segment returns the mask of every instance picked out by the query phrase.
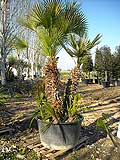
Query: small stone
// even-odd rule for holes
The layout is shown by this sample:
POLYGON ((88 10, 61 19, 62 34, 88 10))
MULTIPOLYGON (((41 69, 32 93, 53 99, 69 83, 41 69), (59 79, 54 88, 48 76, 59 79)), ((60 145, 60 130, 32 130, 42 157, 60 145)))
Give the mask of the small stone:
POLYGON ((91 154, 91 158, 94 158, 94 154, 91 154))
POLYGON ((95 152, 98 154, 101 152, 97 151, 95 152))
POLYGON ((19 154, 18 153, 16 157, 20 159, 24 159, 26 157, 23 155, 19 154))

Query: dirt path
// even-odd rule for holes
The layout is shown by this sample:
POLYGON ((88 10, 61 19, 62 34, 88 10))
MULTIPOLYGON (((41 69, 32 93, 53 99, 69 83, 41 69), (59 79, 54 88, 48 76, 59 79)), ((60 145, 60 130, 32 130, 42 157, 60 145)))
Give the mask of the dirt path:
POLYGON ((117 129, 118 125, 118 123, 120 120, 120 87, 116 87, 104 88, 102 86, 94 85, 85 85, 81 86, 80 91, 82 94, 82 101, 80 105, 80 107, 84 107, 84 112, 82 113, 84 117, 83 125, 85 130, 84 131, 84 135, 87 135, 89 138, 89 140, 85 147, 80 149, 81 150, 76 151, 70 155, 63 159, 66 160, 120 160, 120 153, 119 153, 117 148, 115 148, 110 138, 105 136, 102 132, 102 131, 99 132, 96 128, 96 120, 102 116, 102 113, 107 114, 109 118, 108 123, 111 129, 113 134, 116 136, 117 129))
POLYGON ((12 126, 16 123, 19 122, 19 123, 25 120, 26 119, 27 119, 31 118, 33 113, 36 108, 36 103, 31 99, 33 98, 27 97, 25 98, 19 98, 21 99, 13 98, 9 100, 9 101, 5 103, 5 107, 0 110, 0 114, 2 115, 0 121, 1 121, 0 125, 0 129, 1 128, 5 126, 12 126))
POLYGON ((100 102, 100 100, 98 103, 94 103, 90 105, 87 107, 87 111, 84 111, 83 115, 84 117, 84 125, 90 125, 88 124, 92 123, 102 116, 102 113, 106 114, 110 117, 111 121, 111 128, 114 124, 114 127, 116 124, 116 128, 119 120, 120 120, 120 100, 119 102, 120 97, 119 96, 119 100, 118 97, 115 99, 103 101, 100 102))

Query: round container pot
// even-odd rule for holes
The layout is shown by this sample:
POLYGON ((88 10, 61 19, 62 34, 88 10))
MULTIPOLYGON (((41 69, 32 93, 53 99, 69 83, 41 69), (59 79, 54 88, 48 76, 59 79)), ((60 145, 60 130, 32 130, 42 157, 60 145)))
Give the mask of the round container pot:
POLYGON ((120 81, 118 80, 117 82, 117 86, 120 86, 120 81))
POLYGON ((103 81, 102 83, 103 87, 106 87, 104 88, 109 87, 110 87, 110 82, 108 81, 103 81))
POLYGON ((89 79, 84 79, 82 82, 85 84, 89 84, 89 79))
POLYGON ((95 84, 98 84, 98 79, 95 79, 95 84))
POLYGON ((83 119, 82 115, 81 118, 82 119, 78 122, 68 123, 69 122, 56 124, 52 123, 51 124, 50 126, 49 123, 43 121, 39 119, 37 119, 38 125, 39 130, 40 138, 42 145, 46 147, 46 148, 50 148, 58 150, 64 149, 68 149, 75 146, 77 143, 80 137, 81 125, 81 123, 83 119), (43 133, 43 131, 46 127, 46 129, 43 133), (47 127, 48 126, 50 127, 47 127))
POLYGON ((99 79, 98 82, 99 85, 102 85, 103 84, 101 79, 99 79))
POLYGON ((89 84, 93 84, 93 79, 89 79, 89 84))
POLYGON ((113 85, 111 86, 116 86, 116 81, 115 80, 111 80, 110 83, 111 84, 113 85))

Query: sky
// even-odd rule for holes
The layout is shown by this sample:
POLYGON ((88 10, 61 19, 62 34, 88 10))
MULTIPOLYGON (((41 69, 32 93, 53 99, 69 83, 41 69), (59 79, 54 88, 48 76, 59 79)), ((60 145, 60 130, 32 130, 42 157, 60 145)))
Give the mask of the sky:
MULTIPOLYGON (((119 45, 120 45, 120 0, 78 0, 78 3, 81 3, 81 6, 82 10, 87 18, 88 22, 88 37, 92 40, 98 33, 102 34, 102 36, 101 43, 97 46, 100 47, 106 45, 110 47, 113 54, 114 50, 115 52, 115 47, 119 45)), ((72 69, 75 65, 75 64, 72 58, 63 50, 62 49, 58 55, 59 59, 58 64, 58 68, 65 70, 72 69)), ((95 53, 95 48, 91 50, 92 56, 94 61, 95 53)))

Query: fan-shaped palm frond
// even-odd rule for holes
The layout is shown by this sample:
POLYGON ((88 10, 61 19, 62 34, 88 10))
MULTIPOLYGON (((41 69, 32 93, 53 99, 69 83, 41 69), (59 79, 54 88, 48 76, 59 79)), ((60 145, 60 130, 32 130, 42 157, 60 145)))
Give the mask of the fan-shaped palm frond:
POLYGON ((11 56, 8 57, 8 63, 9 67, 13 66, 13 65, 17 64, 17 58, 11 55, 11 56))
POLYGON ((39 38, 40 42, 41 49, 42 49, 44 54, 50 57, 55 56, 57 50, 60 45, 61 42, 66 41, 68 33, 74 33, 72 32, 84 34, 83 33, 87 30, 87 23, 86 19, 79 6, 76 2, 71 3, 69 2, 64 2, 61 0, 44 0, 43 3, 37 4, 33 7, 30 13, 27 17, 26 20, 19 18, 19 20, 18 20, 20 24, 36 32, 39 38))
POLYGON ((16 38, 13 45, 14 48, 19 50, 22 49, 28 48, 28 43, 26 41, 19 38, 16 38))
POLYGON ((60 44, 60 40, 62 40, 62 36, 64 36, 62 32, 62 31, 57 32, 59 31, 55 28, 52 28, 51 30, 51 34, 49 34, 48 30, 41 27, 41 28, 39 27, 38 31, 37 29, 37 34, 40 41, 40 47, 46 56, 52 57, 56 55, 57 54, 57 50, 60 44))
POLYGON ((36 27, 31 18, 31 17, 25 19, 22 17, 18 17, 18 20, 17 20, 20 25, 25 27, 33 31, 36 31, 36 27))
POLYGON ((67 10, 66 8, 66 13, 70 22, 69 31, 71 30, 72 32, 70 33, 75 33, 80 35, 82 36, 87 30, 87 21, 85 16, 82 11, 80 7, 80 5, 75 2, 71 2, 73 3, 68 3, 67 8, 66 6, 67 10))

